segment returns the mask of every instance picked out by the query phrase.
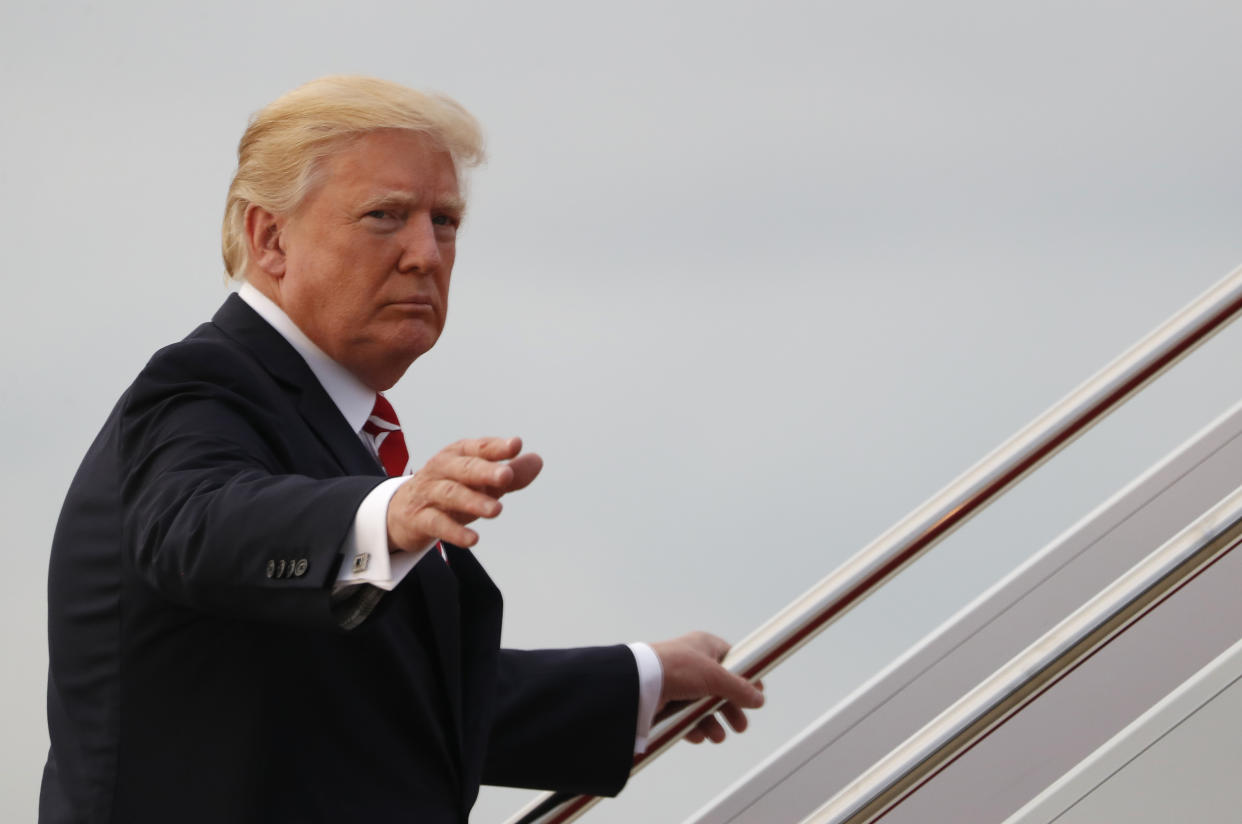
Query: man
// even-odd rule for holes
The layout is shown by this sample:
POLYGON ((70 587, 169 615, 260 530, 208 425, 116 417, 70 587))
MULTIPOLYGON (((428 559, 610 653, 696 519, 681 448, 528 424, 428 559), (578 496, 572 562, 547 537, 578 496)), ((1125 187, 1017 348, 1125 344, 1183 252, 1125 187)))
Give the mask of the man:
MULTIPOLYGON (((464 822, 482 781, 605 795, 619 791, 655 713, 671 701, 719 696, 732 727, 744 728, 743 708, 761 704, 761 692, 718 665, 728 645, 702 632, 658 644, 531 652, 499 651, 500 595, 469 550, 479 539, 470 522, 500 514, 500 498, 533 482, 542 463, 515 438, 481 438, 452 444, 410 475, 400 423, 382 393, 437 341, 445 322, 456 235, 464 210, 459 174, 482 158, 478 125, 458 104, 375 79, 323 78, 284 96, 256 115, 242 139, 223 226, 226 269, 243 284, 206 325, 155 355, 115 407, 74 478, 54 538, 49 584, 49 723, 52 741, 41 792, 41 822, 464 822)), ((690 737, 723 739, 720 722, 709 719, 690 737)))

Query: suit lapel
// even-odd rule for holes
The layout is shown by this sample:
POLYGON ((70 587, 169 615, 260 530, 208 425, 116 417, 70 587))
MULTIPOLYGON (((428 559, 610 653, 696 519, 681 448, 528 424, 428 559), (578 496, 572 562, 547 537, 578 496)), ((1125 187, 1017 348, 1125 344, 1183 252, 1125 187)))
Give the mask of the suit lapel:
POLYGON ((386 475, 384 469, 368 451, 356 433, 351 428, 331 399, 316 381, 313 389, 302 393, 299 404, 299 411, 303 418, 338 461, 346 475, 386 475))
POLYGON ((259 363, 280 383, 298 396, 298 412, 347 475, 384 475, 383 469, 365 447, 321 385, 302 357, 277 331, 236 295, 231 294, 213 318, 213 323, 223 332, 251 352, 259 363))

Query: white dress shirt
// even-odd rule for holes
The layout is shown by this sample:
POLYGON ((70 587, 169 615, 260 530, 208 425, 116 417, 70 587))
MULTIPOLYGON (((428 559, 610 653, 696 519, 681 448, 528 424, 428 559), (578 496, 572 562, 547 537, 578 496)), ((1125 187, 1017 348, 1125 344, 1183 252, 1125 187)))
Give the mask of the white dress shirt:
MULTIPOLYGON (((418 552, 390 552, 387 531, 387 511, 390 500, 399 486, 408 480, 408 476, 392 478, 377 485, 361 502, 343 545, 343 558, 334 587, 336 593, 364 584, 390 592, 434 545, 434 540, 418 552)), ((278 305, 247 281, 238 289, 238 296, 268 323, 300 354, 346 421, 379 463, 375 446, 363 428, 374 407, 376 393, 312 342, 278 305)), ((640 642, 628 645, 635 658, 639 680, 639 705, 635 751, 644 752, 662 689, 663 674, 659 658, 649 645, 640 642)))

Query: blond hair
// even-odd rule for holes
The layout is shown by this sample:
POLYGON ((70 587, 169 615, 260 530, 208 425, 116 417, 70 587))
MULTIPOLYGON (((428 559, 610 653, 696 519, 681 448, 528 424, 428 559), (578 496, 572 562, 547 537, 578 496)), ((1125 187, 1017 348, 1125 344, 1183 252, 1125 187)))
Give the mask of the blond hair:
POLYGON ((482 133, 476 119, 457 102, 443 95, 420 92, 395 83, 365 76, 329 76, 314 80, 276 99, 253 116, 238 146, 238 167, 229 188, 222 230, 222 254, 229 279, 244 279, 249 258, 245 232, 245 213, 252 203, 276 214, 292 214, 313 188, 323 160, 352 140, 379 129, 399 129, 424 134, 451 155, 458 171, 480 164, 484 158, 482 133))

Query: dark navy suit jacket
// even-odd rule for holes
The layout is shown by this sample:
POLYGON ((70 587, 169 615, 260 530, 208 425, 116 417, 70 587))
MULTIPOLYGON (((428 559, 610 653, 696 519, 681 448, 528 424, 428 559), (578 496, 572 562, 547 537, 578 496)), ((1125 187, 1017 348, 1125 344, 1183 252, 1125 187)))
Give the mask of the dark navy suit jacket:
POLYGON ((74 477, 55 532, 49 582, 50 661, 48 707, 51 744, 39 803, 42 824, 300 822, 464 822, 481 782, 610 795, 623 787, 630 768, 638 698, 636 664, 625 646, 530 652, 500 650, 501 596, 471 552, 448 546, 449 567, 432 552, 358 626, 345 632, 331 594, 345 537, 360 502, 384 476, 295 350, 240 299, 231 295, 213 319, 184 340, 157 353, 116 406, 74 477))

